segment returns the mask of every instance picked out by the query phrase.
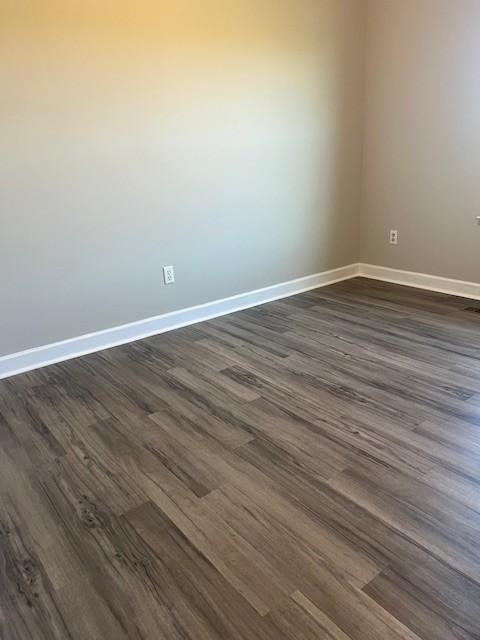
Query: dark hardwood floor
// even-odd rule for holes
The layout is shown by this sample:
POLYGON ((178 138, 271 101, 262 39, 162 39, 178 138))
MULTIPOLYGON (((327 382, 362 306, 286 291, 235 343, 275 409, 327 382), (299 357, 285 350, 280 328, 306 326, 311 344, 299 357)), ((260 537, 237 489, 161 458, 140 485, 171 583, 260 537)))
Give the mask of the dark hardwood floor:
POLYGON ((480 303, 363 279, 356 279, 0 382, 0 626, 2 639, 157 640, 456 640, 480 639, 480 314, 465 310, 480 303))

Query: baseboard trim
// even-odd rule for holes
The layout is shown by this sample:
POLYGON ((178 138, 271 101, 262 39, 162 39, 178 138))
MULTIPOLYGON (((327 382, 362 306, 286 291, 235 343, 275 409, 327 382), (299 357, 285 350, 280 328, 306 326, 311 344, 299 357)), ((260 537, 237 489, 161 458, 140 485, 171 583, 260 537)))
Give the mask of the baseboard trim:
POLYGON ((245 293, 123 325, 0 357, 0 379, 6 378, 39 368, 117 346, 231 313, 355 277, 358 275, 358 263, 315 274, 245 293))
POLYGON ((442 293, 471 299, 480 300, 480 283, 476 283, 458 280, 437 276, 401 270, 375 265, 359 263, 359 275, 368 278, 442 293))
POLYGON ((0 380, 29 371, 166 332, 300 293, 359 276, 476 300, 480 300, 480 283, 469 282, 368 264, 353 264, 218 300, 77 337, 0 357, 0 380))

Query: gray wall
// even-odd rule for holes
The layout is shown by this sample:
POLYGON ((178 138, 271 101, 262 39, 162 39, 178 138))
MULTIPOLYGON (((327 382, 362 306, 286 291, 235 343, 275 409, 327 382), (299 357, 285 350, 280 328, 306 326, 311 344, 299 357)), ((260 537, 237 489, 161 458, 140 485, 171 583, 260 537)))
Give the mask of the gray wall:
POLYGON ((367 37, 367 91, 361 260, 368 263, 478 282, 480 278, 480 227, 474 221, 480 213, 480 0, 370 0, 367 37), (400 239, 398 247, 388 245, 388 229, 399 229, 400 239))
POLYGON ((65 2, 61 0, 6 0, 0 10, 0 151, 2 160, 0 166, 0 355, 6 354, 284 281, 357 261, 360 182, 362 60, 364 15, 361 0, 136 0, 65 2), (161 267, 173 263, 178 281, 173 287, 163 287, 161 267))

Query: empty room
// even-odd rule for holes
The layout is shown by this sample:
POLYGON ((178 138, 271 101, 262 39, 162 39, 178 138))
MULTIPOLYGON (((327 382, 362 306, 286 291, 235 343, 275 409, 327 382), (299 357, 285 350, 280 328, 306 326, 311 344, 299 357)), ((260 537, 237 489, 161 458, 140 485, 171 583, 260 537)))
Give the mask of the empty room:
POLYGON ((0 640, 480 640, 480 0, 0 0, 0 640))

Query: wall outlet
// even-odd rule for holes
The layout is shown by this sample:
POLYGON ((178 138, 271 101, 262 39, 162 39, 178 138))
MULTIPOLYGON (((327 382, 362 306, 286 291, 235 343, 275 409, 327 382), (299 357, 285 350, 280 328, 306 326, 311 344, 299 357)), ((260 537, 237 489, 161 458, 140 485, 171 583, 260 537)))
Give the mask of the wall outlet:
POLYGON ((389 236, 389 240, 390 244, 394 245, 398 245, 398 243, 399 235, 398 230, 390 230, 389 236))
POLYGON ((172 266, 164 266, 163 269, 164 282, 166 285, 173 284, 175 281, 174 267, 172 266))

